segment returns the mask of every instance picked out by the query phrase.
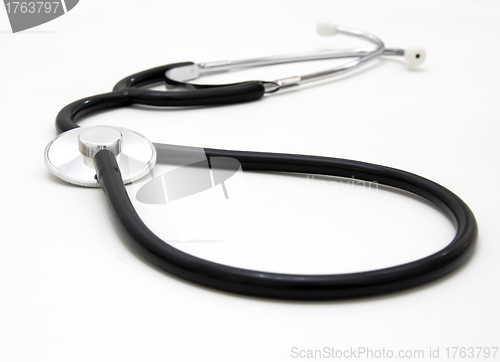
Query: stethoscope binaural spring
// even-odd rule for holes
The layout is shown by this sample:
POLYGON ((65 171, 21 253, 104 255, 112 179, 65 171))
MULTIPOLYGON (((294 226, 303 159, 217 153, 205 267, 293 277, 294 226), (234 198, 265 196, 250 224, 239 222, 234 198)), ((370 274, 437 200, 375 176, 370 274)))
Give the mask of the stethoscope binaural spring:
POLYGON ((119 222, 126 231, 133 246, 147 259, 171 274, 208 287, 240 294, 283 299, 317 300, 359 297, 395 291, 420 285, 436 279, 459 267, 472 253, 477 237, 477 225, 471 210, 459 197, 440 185, 414 174, 388 167, 335 158, 301 155, 205 149, 205 158, 226 157, 237 159, 243 170, 286 172, 344 177, 376 182, 410 192, 431 201, 448 214, 456 223, 457 231, 451 243, 438 252, 413 262, 388 268, 358 273, 323 275, 300 275, 273 273, 237 268, 208 261, 185 253, 167 244, 148 229, 136 212, 123 185, 140 179, 154 167, 157 156, 174 150, 189 155, 195 151, 192 147, 154 144, 138 133, 124 128, 103 126, 80 128, 75 122, 84 116, 100 111, 137 104, 166 107, 177 106, 221 105, 256 100, 269 93, 350 72, 384 55, 404 56, 413 67, 425 61, 425 51, 417 46, 406 49, 387 49, 381 40, 372 34, 323 21, 318 24, 318 32, 323 35, 343 34, 361 38, 373 43, 373 47, 323 51, 245 60, 202 63, 176 63, 147 70, 127 77, 117 83, 112 92, 81 99, 66 106, 57 114, 56 125, 60 135, 50 142, 45 151, 45 162, 50 171, 58 177, 73 184, 90 187, 102 187, 119 222), (312 74, 269 81, 250 81, 232 84, 212 85, 197 84, 192 81, 206 74, 241 68, 329 58, 355 58, 340 66, 312 74), (163 81, 169 91, 159 91, 143 88, 163 81), (135 160, 130 168, 130 159, 135 160))

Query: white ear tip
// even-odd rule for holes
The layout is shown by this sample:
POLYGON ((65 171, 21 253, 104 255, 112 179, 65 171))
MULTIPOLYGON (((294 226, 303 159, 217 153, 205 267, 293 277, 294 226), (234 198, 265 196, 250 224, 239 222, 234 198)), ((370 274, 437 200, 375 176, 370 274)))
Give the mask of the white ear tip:
POLYGON ((404 55, 405 58, 409 64, 410 65, 415 67, 420 65, 425 61, 426 57, 426 53, 425 49, 419 46, 414 45, 410 47, 405 50, 404 55))
POLYGON ((318 21, 316 29, 318 34, 322 36, 328 36, 335 35, 337 32, 337 26, 339 25, 334 23, 328 19, 320 19, 322 20, 318 21))

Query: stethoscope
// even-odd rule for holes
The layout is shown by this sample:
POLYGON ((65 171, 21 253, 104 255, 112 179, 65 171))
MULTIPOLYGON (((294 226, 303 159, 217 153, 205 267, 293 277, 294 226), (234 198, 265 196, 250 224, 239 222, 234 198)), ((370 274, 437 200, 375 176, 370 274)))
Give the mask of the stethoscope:
POLYGON ((66 182, 87 187, 102 187, 118 221, 126 231, 134 248, 150 261, 171 274, 204 286, 240 294, 283 299, 317 300, 359 297, 396 291, 427 283, 455 270, 472 254, 478 231, 474 215, 465 203, 451 191, 423 177, 397 169, 356 161, 334 158, 302 155, 205 149, 206 159, 225 158, 237 159, 244 171, 270 171, 343 177, 378 183, 413 193, 430 201, 444 211, 456 222, 455 238, 443 249, 422 259, 401 265, 372 271, 344 274, 322 275, 303 275, 272 273, 231 267, 202 259, 178 250, 157 237, 139 217, 126 192, 125 185, 140 179, 151 171, 159 157, 167 157, 171 151, 188 157, 197 151, 193 147, 155 144, 136 132, 120 127, 100 126, 80 128, 75 122, 84 116, 100 111, 137 104, 156 106, 181 106, 220 105, 257 100, 266 94, 347 73, 384 55, 404 56, 410 65, 417 66, 425 60, 425 51, 417 46, 406 49, 387 49, 378 37, 367 32, 322 21, 316 30, 322 35, 346 34, 372 42, 374 47, 324 51, 244 60, 203 63, 177 63, 150 69, 127 77, 116 84, 112 92, 81 99, 66 106, 57 114, 56 125, 60 135, 50 142, 45 151, 45 163, 52 173, 66 182), (232 84, 214 85, 197 84, 192 81, 204 75, 233 69, 332 58, 355 58, 343 65, 316 73, 270 81, 250 81, 232 84), (142 88, 163 81, 169 91, 159 91, 142 88))

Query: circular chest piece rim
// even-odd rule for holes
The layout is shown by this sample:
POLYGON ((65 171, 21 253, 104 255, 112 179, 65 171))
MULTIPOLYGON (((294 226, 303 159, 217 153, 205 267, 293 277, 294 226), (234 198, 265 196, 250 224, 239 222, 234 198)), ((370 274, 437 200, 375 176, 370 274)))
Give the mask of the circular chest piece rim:
POLYGON ((105 149, 111 151, 116 156, 124 184, 128 184, 138 180, 148 174, 156 163, 157 154, 154 145, 144 136, 134 131, 122 127, 106 126, 93 126, 91 127, 81 127, 70 130, 59 135, 48 144, 45 150, 45 163, 50 172, 63 181, 76 185, 86 187, 100 187, 96 177, 96 173, 93 163, 93 157, 101 150, 105 149))

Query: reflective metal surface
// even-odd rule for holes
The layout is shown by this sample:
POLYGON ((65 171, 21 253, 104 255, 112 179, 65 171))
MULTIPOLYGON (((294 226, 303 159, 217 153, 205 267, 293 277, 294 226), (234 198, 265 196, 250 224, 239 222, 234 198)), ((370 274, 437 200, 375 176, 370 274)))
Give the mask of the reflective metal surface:
POLYGON ((105 149, 111 151, 116 156, 120 154, 122 149, 123 135, 117 130, 110 127, 92 127, 79 133, 78 138, 79 150, 82 155, 89 158, 94 158, 99 151, 105 149))
POLYGON ((372 34, 361 30, 342 26, 336 26, 335 33, 361 38, 375 45, 375 47, 368 47, 344 49, 339 49, 274 56, 239 60, 231 60, 200 63, 171 69, 166 72, 167 77, 178 82, 184 82, 196 79, 206 74, 211 74, 228 71, 239 68, 245 68, 281 64, 295 62, 341 58, 357 58, 345 64, 319 72, 298 76, 293 76, 277 80, 264 82, 266 93, 271 93, 281 89, 291 87, 310 82, 321 80, 345 73, 356 69, 360 66, 382 55, 404 56, 406 50, 402 49, 386 49, 383 43, 379 38, 372 34))
POLYGON ((152 143, 145 137, 133 131, 120 127, 97 126, 93 127, 77 128, 61 134, 49 143, 45 151, 45 163, 48 169, 56 176, 64 181, 80 186, 91 187, 100 187, 95 177, 96 173, 93 164, 93 156, 102 149, 108 149, 117 155, 117 161, 125 184, 138 180, 149 173, 156 163, 156 150, 152 143))

